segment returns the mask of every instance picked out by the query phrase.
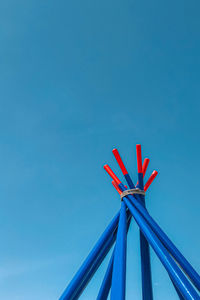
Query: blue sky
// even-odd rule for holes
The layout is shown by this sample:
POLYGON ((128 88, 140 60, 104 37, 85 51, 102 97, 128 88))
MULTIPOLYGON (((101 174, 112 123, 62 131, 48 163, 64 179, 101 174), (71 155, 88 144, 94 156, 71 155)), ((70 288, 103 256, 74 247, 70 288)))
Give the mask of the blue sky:
MULTIPOLYGON (((118 147, 130 173, 136 182, 136 165, 135 144, 142 143, 143 155, 151 159, 146 178, 155 168, 160 173, 149 190, 146 199, 149 211, 196 269, 200 273, 199 211, 200 205, 198 192, 200 161, 200 144, 199 140, 200 124, 200 90, 199 86, 200 68, 200 34, 199 1, 134 1, 92 0, 57 1, 7 0, 0 3, 0 205, 0 298, 6 300, 52 300, 58 298, 110 220, 120 207, 120 200, 103 168, 104 163, 108 163, 121 175, 111 152, 112 148, 118 147)), ((141 299, 141 292, 138 235, 137 226, 132 222, 128 240, 127 298, 141 299)), ((152 262, 155 299, 176 299, 176 295, 165 271, 156 257, 152 253, 152 262)), ((95 299, 108 260, 107 259, 80 299, 95 299)))

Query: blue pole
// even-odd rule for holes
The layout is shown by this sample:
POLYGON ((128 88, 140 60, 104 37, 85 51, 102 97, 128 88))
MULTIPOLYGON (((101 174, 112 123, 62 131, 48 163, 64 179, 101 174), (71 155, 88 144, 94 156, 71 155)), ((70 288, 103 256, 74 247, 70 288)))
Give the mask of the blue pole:
MULTIPOLYGON (((106 300, 108 296, 110 290, 112 279, 112 272, 113 268, 114 254, 115 249, 114 249, 108 265, 108 267, 105 274, 102 284, 100 288, 99 293, 96 300, 106 300)), ((127 213, 127 232, 128 232, 131 220, 131 215, 129 211, 127 213)))
MULTIPOLYGON (((143 298, 143 300, 153 300, 152 280, 151 273, 150 252, 149 245, 146 239, 141 230, 140 231, 140 243, 141 263, 142 284, 143 298)), ((142 164, 141 145, 136 145, 137 158, 138 170, 138 187, 142 190, 144 189, 143 180, 142 164)), ((145 197, 142 195, 140 195, 141 202, 145 209, 145 197)))
POLYGON ((110 237, 113 233, 117 227, 119 219, 119 215, 120 213, 118 212, 101 236, 87 257, 76 274, 75 275, 63 293, 59 300, 69 300, 74 299, 75 294, 77 294, 77 290, 81 285, 84 280, 87 276, 96 260, 98 256, 101 252, 104 247, 106 242, 110 237))
MULTIPOLYGON (((198 290, 200 291, 200 277, 199 275, 189 263, 176 247, 168 237, 154 220, 143 206, 137 199, 137 198, 132 195, 129 195, 125 198, 129 199, 134 206, 140 213, 144 218, 161 241, 169 252, 174 258, 177 262, 182 268, 182 269, 190 279, 198 290)), ((126 189, 119 179, 114 173, 108 165, 105 165, 104 168, 112 178, 117 184, 121 191, 125 191, 126 189)), ((152 178, 156 176, 155 173, 152 177, 152 178)), ((150 181, 148 179, 148 183, 149 182, 150 185, 150 181)), ((152 174, 153 175, 154 171, 152 174)), ((145 186, 144 189, 145 191, 145 186)))
POLYGON ((125 300, 125 295, 126 273, 126 242, 127 230, 127 226, 126 205, 125 204, 122 200, 121 205, 121 206, 117 236, 114 255, 113 270, 112 279, 111 296, 111 300, 125 300))
MULTIPOLYGON (((162 243, 161 244, 162 248, 164 244, 164 249, 166 252, 166 248, 170 252, 166 254, 171 255, 172 255, 176 261, 180 266, 182 269, 191 280, 197 288, 198 289, 199 289, 200 277, 198 274, 184 257, 171 241, 158 225, 139 201, 132 195, 128 195, 123 199, 131 201, 129 202, 140 216, 144 218, 147 223, 144 223, 149 226, 152 231, 153 229, 153 233, 157 235, 157 239, 158 237, 162 243)), ((104 168, 116 183, 117 183, 118 187, 121 191, 125 191, 126 189, 119 179, 114 173, 108 165, 105 165, 104 168)), ((175 284, 177 283, 174 280, 173 276, 170 276, 175 284)), ((147 183, 149 182, 148 187, 150 183, 150 182, 155 175, 150 179, 147 183)), ((196 293, 197 297, 193 299, 199 299, 198 295, 196 293)), ((194 291, 193 287, 191 287, 193 291, 194 291)), ((170 255, 170 259, 172 259, 171 257, 170 255)), ((181 271, 181 275, 183 275, 182 273, 181 271)), ((175 266, 177 267, 176 263, 175 266)))
POLYGON ((99 267, 107 254, 113 245, 116 239, 116 233, 112 236, 111 236, 105 244, 105 245, 103 249, 98 256, 90 270, 84 279, 78 287, 75 292, 73 298, 63 298, 66 300, 70 299, 75 300, 77 300, 80 296, 83 291, 86 287, 89 282, 99 267))
POLYGON ((101 286, 96 300, 106 300, 108 296, 110 290, 112 279, 113 262, 114 258, 114 250, 113 252, 109 262, 108 267, 105 274, 103 281, 101 286))
MULTIPOLYGON (((148 299, 148 297, 153 300, 152 280, 151 273, 150 254, 150 250, 149 245, 140 229, 140 242, 141 260, 142 282, 142 287, 143 299, 148 299)), ((134 189, 136 187, 135 186, 127 170, 117 149, 113 149, 113 153, 122 172, 127 182, 130 189, 134 189)), ((138 183, 135 185, 138 187, 142 190, 144 189, 144 185, 143 180, 145 174, 149 163, 149 159, 147 158, 146 157, 142 166, 142 173, 138 173, 138 183)), ((145 197, 142 195, 138 195, 136 194, 137 199, 142 203, 144 207, 146 207, 145 202, 145 197)), ((183 300, 183 298, 173 281, 170 276, 170 279, 177 293, 180 300, 183 300)), ((137 157, 137 162, 142 162, 141 151, 141 149, 139 149, 139 157, 137 157)), ((141 165, 139 165, 139 169, 141 172, 141 165)), ((139 146, 136 146, 136 150, 137 148, 139 146)), ((106 298, 102 299, 103 300, 106 298)))
POLYGON ((129 197, 124 197, 124 201, 141 230, 161 261, 164 266, 178 289, 182 295, 184 299, 189 300, 196 300, 200 299, 200 298, 196 291, 190 283, 177 265, 168 252, 164 246, 152 230, 148 223, 145 220, 138 210, 136 209, 128 198, 129 197))
POLYGON ((177 293, 180 300, 184 300, 184 299, 180 292, 173 281, 171 277, 170 278, 170 279, 177 293))
MULTIPOLYGON (((141 263, 142 285, 142 290, 143 300, 153 300, 152 280, 151 273, 150 252, 149 245, 141 231, 140 232, 140 249, 141 263)), ((113 149, 113 153, 125 178, 131 190, 135 188, 135 186, 125 166, 117 149, 113 149)), ((142 191, 143 189, 143 177, 142 162, 141 149, 141 145, 137 145, 136 148, 137 152, 138 172, 138 186, 142 191)), ((145 200, 144 196, 140 195, 135 195, 139 201, 141 201, 142 204, 145 208, 145 200)), ((148 164, 149 163, 147 163, 146 168, 148 164)))
MULTIPOLYGON (((200 277, 199 275, 194 269, 191 265, 176 247, 173 243, 154 220, 147 211, 136 198, 131 195, 127 195, 129 196, 126 196, 137 209, 140 213, 145 219, 148 223, 154 232, 166 248, 175 259, 182 268, 183 270, 191 280, 197 289, 200 291, 200 277)), ((126 189, 122 183, 120 183, 119 186, 122 191, 126 190, 126 189)))
POLYGON ((151 273, 150 254, 149 244, 148 243, 140 229, 140 244, 141 262, 141 266, 142 282, 143 300, 153 300, 152 280, 151 273))

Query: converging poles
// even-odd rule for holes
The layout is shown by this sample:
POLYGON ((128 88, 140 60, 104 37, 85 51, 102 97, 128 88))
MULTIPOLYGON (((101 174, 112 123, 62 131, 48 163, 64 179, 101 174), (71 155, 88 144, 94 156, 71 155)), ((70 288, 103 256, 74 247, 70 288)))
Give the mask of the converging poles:
MULTIPOLYGON (((112 273, 113 269, 114 253, 115 249, 114 249, 108 265, 108 267, 105 274, 103 281, 101 286, 96 300, 103 300, 107 299, 110 290, 112 279, 112 273)), ((128 209, 127 212, 127 232, 128 232, 131 220, 131 215, 128 209)), ((121 191, 120 192, 121 194, 121 191)))
MULTIPOLYGON (((126 196, 137 209, 145 219, 159 238, 170 253, 176 260, 177 261, 184 271, 190 278, 192 282, 199 291, 200 291, 200 277, 199 275, 189 263, 176 247, 155 221, 137 199, 131 195, 126 196)), ((104 166, 104 167, 112 178, 115 180, 122 191, 127 190, 124 186, 109 167, 108 165, 104 166)), ((154 171, 145 185, 144 187, 144 191, 146 191, 152 181, 153 178, 155 178, 155 174, 154 171)))
MULTIPOLYGON (((115 249, 114 249, 108 265, 103 281, 101 286, 96 300, 106 300, 108 296, 110 290, 112 279, 113 264, 114 258, 114 253, 115 249)), ((131 220, 131 215, 128 209, 127 214, 127 233, 128 233, 129 228, 131 220)), ((117 187, 114 185, 117 191, 121 194, 121 190, 117 187)))
MULTIPOLYGON (((104 232, 82 265, 66 289, 63 293, 59 300, 65 300, 78 299, 74 297, 76 297, 77 293, 79 296, 79 290, 83 291, 83 287, 82 284, 90 271, 94 263, 97 259, 101 252, 104 248, 107 241, 114 232, 118 225, 119 216, 119 212, 113 219, 104 232)), ((85 287, 86 285, 88 283, 85 283, 85 287)))
POLYGON ((175 288, 180 300, 200 300, 199 291, 200 293, 200 276, 173 243, 166 234, 151 216, 145 206, 145 194, 158 173, 157 171, 153 171, 146 183, 144 184, 143 179, 149 163, 149 159, 145 158, 142 166, 142 161, 141 144, 136 144, 138 180, 135 186, 121 158, 117 149, 113 149, 113 153, 127 182, 130 189, 125 186, 108 165, 105 165, 104 168, 114 181, 111 182, 120 195, 121 203, 120 211, 116 214, 99 239, 59 299, 60 300, 77 300, 80 296, 114 244, 113 252, 111 257, 96 300, 106 300, 111 289, 111 300, 125 300, 126 292, 126 265, 127 235, 131 219, 134 219, 140 230, 141 271, 142 275, 142 290, 143 300, 153 300, 149 244, 151 246, 165 268, 175 288))
POLYGON ((200 298, 197 293, 193 287, 189 282, 180 269, 171 257, 170 255, 157 237, 153 232, 150 227, 145 221, 138 211, 137 210, 126 197, 125 197, 124 201, 131 212, 138 225, 156 253, 162 263, 165 267, 173 281, 176 285, 183 297, 187 300, 194 300, 200 299, 200 298))
MULTIPOLYGON (((187 299, 200 299, 200 298, 192 286, 172 258, 171 255, 173 255, 177 261, 189 277, 188 270, 190 271, 190 274, 199 276, 189 263, 186 260, 164 233, 158 225, 152 218, 147 211, 141 204, 138 200, 131 195, 124 196, 125 203, 131 212, 137 223, 154 250, 169 273, 171 278, 178 288, 181 294, 187 299), (170 254, 166 251, 166 247, 170 253, 170 254), (160 241, 163 241, 163 246, 162 244, 160 241), (153 233, 156 232, 157 236, 153 233), (177 252, 179 255, 178 257, 177 252)), ((127 190, 121 182, 108 165, 105 165, 104 168, 112 178, 117 183, 119 188, 123 191, 127 190)), ((156 175, 152 175, 148 182, 152 182, 152 178, 156 175)), ((193 276, 191 280, 197 277, 193 276)), ((144 191, 149 187, 145 188, 144 186, 144 191)))
MULTIPOLYGON (((142 284, 142 288, 143 300, 152 300, 153 298, 152 282, 151 275, 150 254, 149 247, 148 243, 145 238, 141 231, 140 232, 140 244, 141 262, 142 284)), ((137 160, 138 170, 138 180, 137 184, 140 189, 143 190, 143 178, 146 172, 149 163, 149 159, 145 158, 143 166, 142 164, 141 145, 136 145, 137 160)), ((119 153, 117 149, 113 149, 113 153, 122 172, 131 190, 135 188, 135 186, 127 170, 119 153)), ((144 196, 140 195, 135 195, 141 202, 144 206, 145 208, 145 200, 144 196)))

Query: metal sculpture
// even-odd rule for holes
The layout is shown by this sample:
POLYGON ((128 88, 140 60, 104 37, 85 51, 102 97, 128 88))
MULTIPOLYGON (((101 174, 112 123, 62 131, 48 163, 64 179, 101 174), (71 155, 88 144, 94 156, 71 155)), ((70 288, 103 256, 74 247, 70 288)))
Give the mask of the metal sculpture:
POLYGON ((143 300, 153 300, 153 296, 151 272, 150 255, 149 244, 155 252, 168 273, 171 280, 176 290, 179 299, 194 300, 200 300, 199 291, 200 293, 200 276, 173 243, 151 216, 147 210, 145 204, 145 193, 157 175, 157 171, 154 170, 144 186, 143 181, 149 162, 149 158, 145 158, 142 165, 141 144, 136 146, 137 159, 138 181, 135 186, 123 162, 117 149, 112 150, 114 155, 128 185, 129 189, 121 182, 108 165, 105 165, 104 168, 114 181, 111 182, 120 195, 121 199, 121 206, 120 210, 112 220, 93 248, 76 274, 62 295, 58 300, 77 300, 115 242, 114 250, 109 262, 108 267, 98 294, 94 299, 101 300, 107 299, 110 291, 110 300, 125 300, 126 276, 126 243, 127 235, 132 217, 134 218, 140 230, 140 249, 141 263, 142 285, 142 294, 143 300))

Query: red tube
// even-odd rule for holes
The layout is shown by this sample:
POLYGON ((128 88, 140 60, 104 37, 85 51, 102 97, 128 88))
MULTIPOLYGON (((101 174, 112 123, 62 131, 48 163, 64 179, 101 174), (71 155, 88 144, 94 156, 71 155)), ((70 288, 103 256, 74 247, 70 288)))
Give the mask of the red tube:
POLYGON ((136 145, 137 160, 138 173, 142 173, 142 158, 141 149, 141 145, 139 144, 136 145))
POLYGON ((143 178, 145 176, 148 165, 150 161, 150 159, 149 158, 145 158, 143 163, 142 168, 143 178))
POLYGON ((120 195, 122 192, 115 181, 113 179, 112 183, 114 187, 120 195))
POLYGON ((123 174, 124 175, 128 174, 128 173, 124 164, 117 149, 113 149, 112 151, 116 159, 123 174))
POLYGON ((117 184, 118 186, 121 182, 111 169, 108 165, 104 165, 104 168, 106 171, 117 184))
MULTIPOLYGON (((112 183, 114 187, 117 191, 120 195, 122 192, 120 188, 119 188, 117 184, 113 179, 112 183)), ((128 189, 126 185, 125 184, 125 188, 128 189)))
POLYGON ((146 191, 149 187, 155 178, 157 176, 158 172, 154 170, 146 183, 144 187, 144 191, 146 192, 146 191))

